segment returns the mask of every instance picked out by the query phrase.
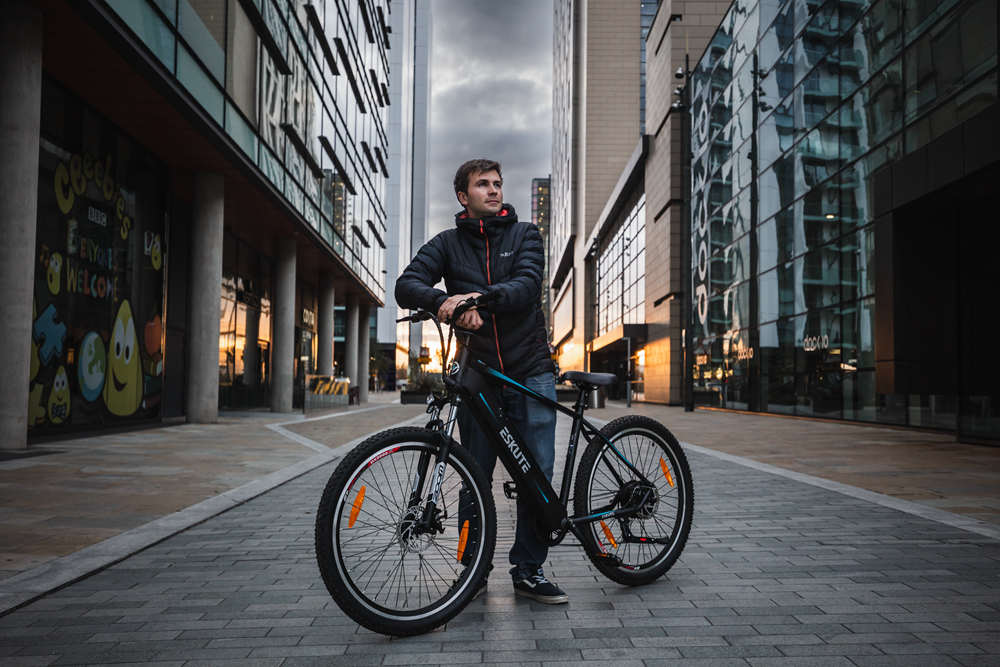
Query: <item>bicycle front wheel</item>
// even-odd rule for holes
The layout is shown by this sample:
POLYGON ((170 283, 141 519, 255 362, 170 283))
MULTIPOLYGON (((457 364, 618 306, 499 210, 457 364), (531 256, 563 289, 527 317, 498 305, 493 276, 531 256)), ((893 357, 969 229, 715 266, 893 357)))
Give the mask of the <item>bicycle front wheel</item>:
POLYGON ((627 585, 639 585, 653 581, 669 569, 682 552, 691 526, 694 496, 691 474, 686 457, 675 437, 659 422, 643 416, 628 416, 609 422, 601 431, 610 443, 595 439, 587 448, 582 458, 575 484, 575 514, 580 517, 641 505, 632 516, 592 522, 582 531, 591 560, 600 572, 614 581, 627 585), (626 458, 642 475, 638 477, 620 458, 626 458))
POLYGON ((344 458, 327 483, 317 514, 315 536, 318 563, 324 582, 335 601, 348 616, 377 633, 399 636, 420 634, 448 622, 471 600, 492 559, 496 533, 495 507, 484 475, 467 450, 453 443, 447 460, 440 466, 436 466, 440 434, 425 429, 403 428, 382 432, 365 441, 344 458), (426 497, 436 475, 441 475, 441 496, 430 517, 430 529, 422 527, 427 511, 426 497))

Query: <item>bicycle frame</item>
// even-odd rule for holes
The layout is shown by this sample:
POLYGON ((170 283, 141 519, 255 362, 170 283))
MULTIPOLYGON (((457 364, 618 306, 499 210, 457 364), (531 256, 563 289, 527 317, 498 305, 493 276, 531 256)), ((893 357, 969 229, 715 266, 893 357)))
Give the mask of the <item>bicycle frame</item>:
MULTIPOLYGON (((567 507, 580 434, 589 444, 596 438, 602 440, 622 463, 641 481, 648 482, 643 474, 594 426, 582 416, 586 407, 585 389, 581 388, 573 408, 566 407, 526 387, 479 360, 471 358, 466 338, 456 361, 452 362, 448 372, 444 377, 448 396, 437 404, 438 411, 446 403, 450 403, 450 412, 445 423, 435 420, 442 439, 435 471, 444 469, 444 461, 448 454, 459 406, 463 404, 468 408, 495 452, 515 482, 519 500, 528 502, 535 511, 542 529, 558 534, 553 543, 559 543, 567 530, 577 533, 578 526, 611 518, 624 517, 636 513, 646 500, 645 496, 629 506, 614 509, 617 498, 601 511, 583 516, 567 516, 567 507), (499 401, 499 390, 508 387, 573 419, 560 491, 558 497, 517 430, 503 414, 499 401)), ((427 497, 424 519, 428 522, 439 497, 441 477, 435 472, 427 497)), ((428 461, 421 460, 412 490, 412 499, 419 499, 428 461)), ((625 483, 614 466, 605 460, 608 469, 621 486, 625 483)))

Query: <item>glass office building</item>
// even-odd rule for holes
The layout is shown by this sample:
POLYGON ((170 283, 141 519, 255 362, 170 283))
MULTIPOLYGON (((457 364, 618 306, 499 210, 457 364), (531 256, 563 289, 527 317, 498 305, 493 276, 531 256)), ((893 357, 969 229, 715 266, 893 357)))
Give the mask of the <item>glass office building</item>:
POLYGON ((292 404, 299 407, 306 374, 340 372, 367 388, 369 314, 385 300, 386 192, 390 162, 387 128, 391 7, 386 0, 92 0, 38 0, 24 5, 41 16, 39 39, 30 47, 44 56, 39 81, 40 103, 38 182, 27 425, 31 438, 185 417, 192 380, 192 350, 216 351, 216 340, 195 343, 202 315, 219 318, 217 379, 219 408, 265 407, 291 386, 292 404), (219 308, 197 310, 193 294, 209 288, 192 265, 213 266, 216 259, 221 267, 219 308), (359 315, 357 330, 334 332, 334 304, 359 315), (197 194, 206 174, 224 184, 208 205, 197 194), (218 242, 203 242, 198 232, 207 216, 218 226, 218 242), (294 241, 291 255, 280 250, 285 241, 294 241), (291 340, 287 356, 278 343, 291 340))
POLYGON ((987 321, 980 304, 995 301, 983 277, 996 236, 997 194, 997 4, 995 0, 763 0, 734 2, 689 78, 691 167, 690 196, 692 327, 690 358, 696 403, 740 409, 946 429, 968 440, 1000 440, 1000 407, 989 369, 996 364, 978 341, 987 321))
POLYGON ((374 293, 383 296, 385 216, 384 206, 388 153, 384 110, 388 102, 388 18, 385 4, 335 0, 311 3, 282 0, 107 0, 107 4, 123 20, 260 171, 374 293))

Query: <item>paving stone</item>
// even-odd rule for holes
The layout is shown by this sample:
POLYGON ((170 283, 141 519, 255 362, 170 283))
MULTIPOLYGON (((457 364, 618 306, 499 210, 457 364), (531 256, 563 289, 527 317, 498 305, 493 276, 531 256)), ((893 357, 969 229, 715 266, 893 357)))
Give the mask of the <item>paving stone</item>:
POLYGON ((329 665, 335 667, 349 667, 367 665, 381 665, 383 656, 379 655, 375 655, 359 656, 355 655, 347 656, 341 656, 323 655, 325 656, 292 657, 288 657, 281 663, 282 667, 321 667, 329 665))
POLYGON ((941 644, 919 643, 895 644, 890 643, 886 644, 876 644, 877 648, 887 654, 894 655, 904 655, 937 654, 955 656, 966 654, 971 655, 982 655, 986 652, 974 645, 967 643, 945 643, 941 644))
POLYGON ((239 660, 223 660, 217 659, 209 661, 195 660, 183 662, 184 667, 225 667, 229 666, 236 667, 276 667, 283 664, 282 658, 256 658, 253 657, 239 660))
POLYGON ((746 667, 750 664, 743 658, 698 658, 696 659, 686 658, 680 659, 650 659, 644 660, 645 667, 746 667))
POLYGON ((757 645, 759 646, 684 646, 678 648, 684 658, 738 658, 761 657, 779 657, 783 654, 774 646, 757 645))
POLYGON ((852 657, 852 661, 859 667, 945 667, 949 665, 958 665, 963 664, 949 656, 941 654, 937 655, 920 655, 892 656, 888 655, 878 656, 860 656, 852 657))
POLYGON ((880 655, 884 653, 878 648, 870 644, 828 645, 777 645, 778 651, 787 656, 807 656, 839 655, 849 657, 859 655, 880 655))
POLYGON ((753 667, 855 667, 855 663, 846 657, 840 656, 823 656, 821 657, 767 657, 763 658, 751 657, 747 659, 748 663, 753 667))
MULTIPOLYGON (((475 651, 468 652, 443 654, 439 652, 435 653, 411 653, 384 655, 381 665, 414 665, 451 664, 465 662, 480 663, 483 655, 475 651)), ((577 653, 577 660, 580 654, 577 653)))

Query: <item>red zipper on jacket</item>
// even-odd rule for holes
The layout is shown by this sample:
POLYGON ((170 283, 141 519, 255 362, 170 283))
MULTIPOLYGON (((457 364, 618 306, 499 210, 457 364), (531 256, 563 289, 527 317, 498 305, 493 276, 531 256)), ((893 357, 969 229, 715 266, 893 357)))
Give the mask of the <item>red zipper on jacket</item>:
MULTIPOLYGON (((483 221, 480 218, 480 229, 481 233, 484 237, 486 244, 486 268, 488 285, 492 285, 490 270, 490 246, 488 237, 486 234, 483 221)), ((501 372, 504 372, 504 366, 499 346, 498 334, 494 314, 491 318, 493 326, 496 348, 501 372)))

